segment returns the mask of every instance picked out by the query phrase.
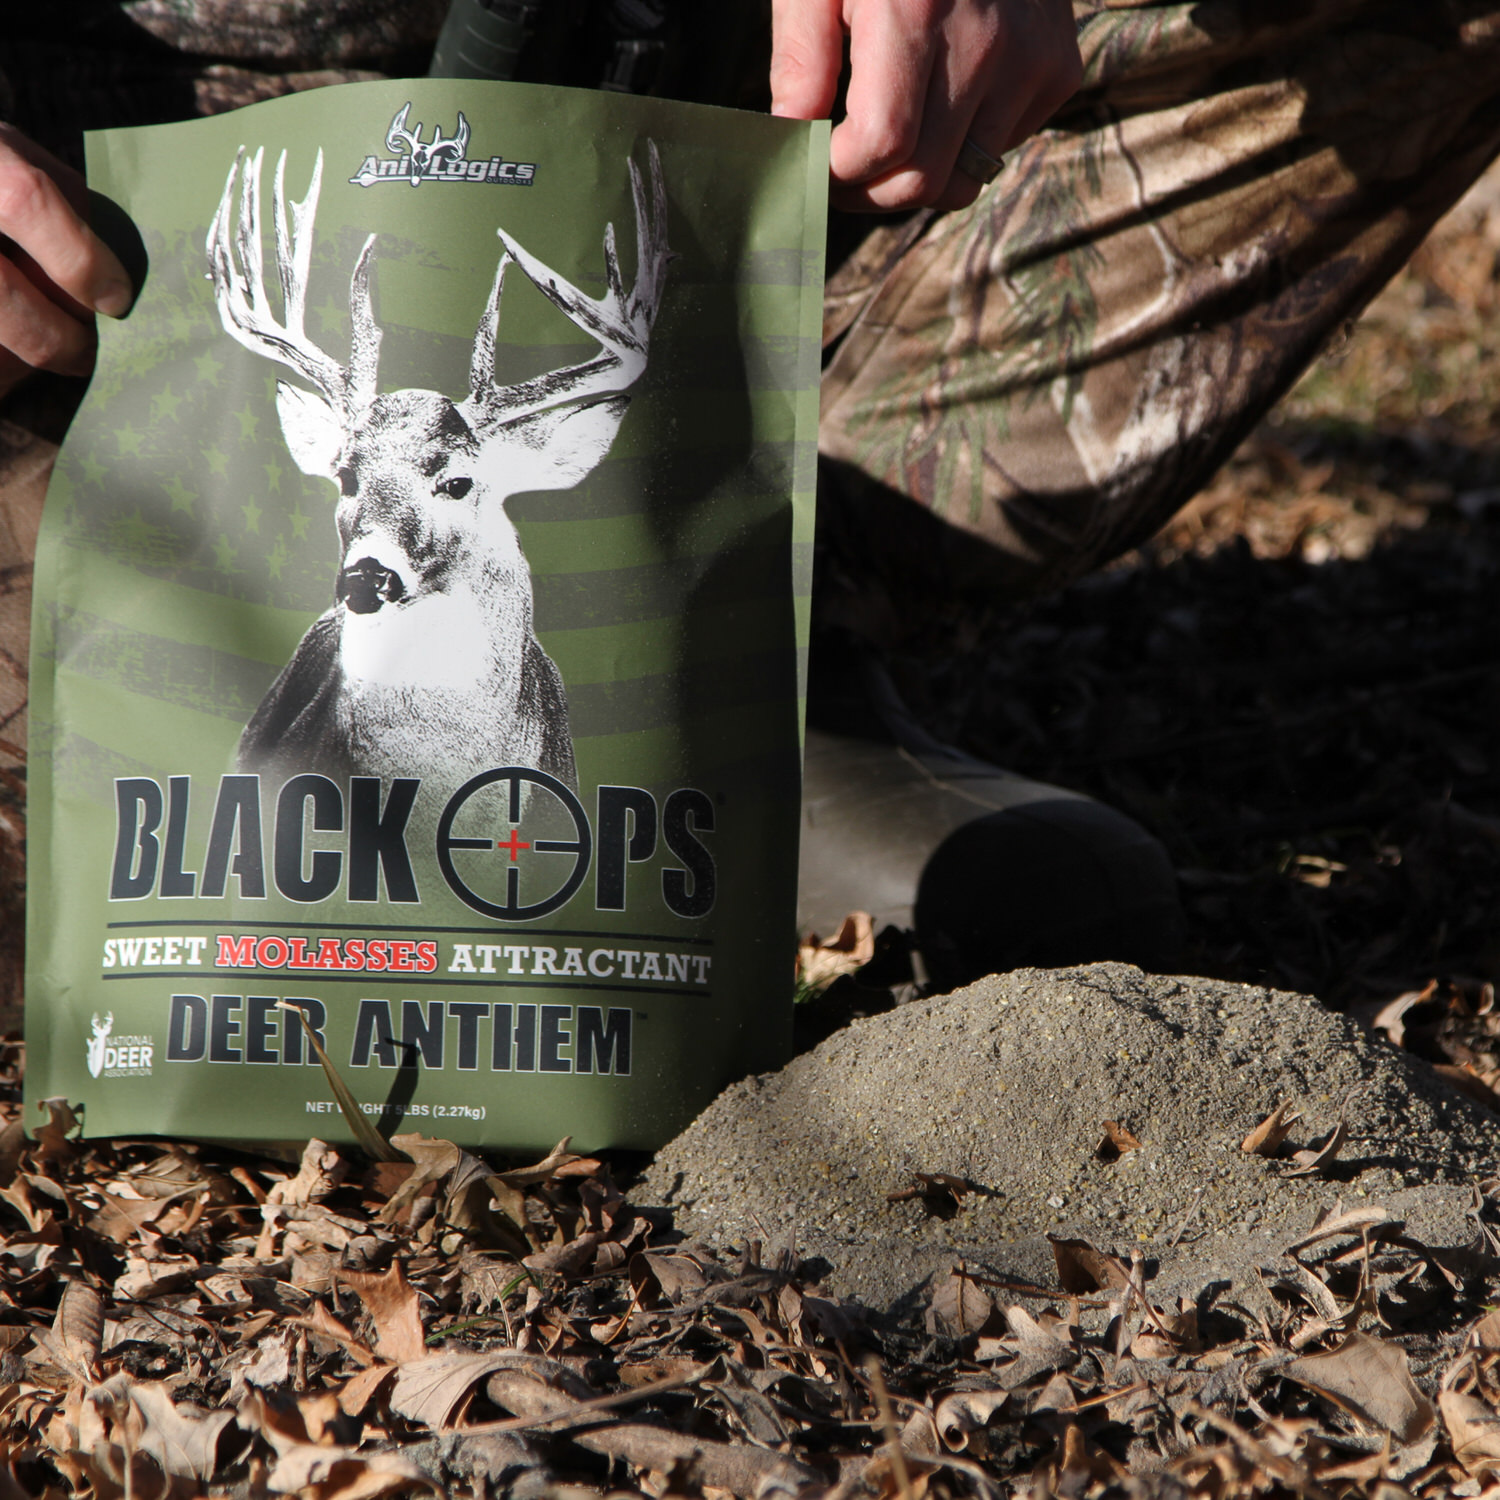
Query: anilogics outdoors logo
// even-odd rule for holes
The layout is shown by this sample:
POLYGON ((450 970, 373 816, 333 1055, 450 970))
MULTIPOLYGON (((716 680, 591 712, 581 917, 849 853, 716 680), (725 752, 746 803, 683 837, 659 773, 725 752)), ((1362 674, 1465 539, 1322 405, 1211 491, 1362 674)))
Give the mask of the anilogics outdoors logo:
POLYGON ((470 160, 467 154, 471 135, 470 125, 462 111, 458 112, 454 135, 446 136, 440 126, 434 126, 431 141, 422 140, 424 126, 420 122, 408 130, 409 101, 394 115, 384 140, 387 150, 395 154, 385 157, 368 154, 350 183, 364 187, 401 182, 416 188, 425 182, 450 183, 487 183, 495 185, 530 186, 535 179, 536 163, 510 161, 497 154, 470 160))

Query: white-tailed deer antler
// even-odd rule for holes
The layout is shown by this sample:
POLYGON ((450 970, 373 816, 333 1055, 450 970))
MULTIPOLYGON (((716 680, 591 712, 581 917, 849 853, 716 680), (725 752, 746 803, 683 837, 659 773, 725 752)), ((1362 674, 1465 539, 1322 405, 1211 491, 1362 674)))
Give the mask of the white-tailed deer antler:
POLYGON ((674 257, 667 243, 667 199, 657 147, 649 143, 650 201, 634 160, 628 163, 635 212, 637 249, 635 284, 627 295, 620 272, 613 224, 607 226, 604 239, 607 291, 603 298, 590 297, 530 253, 501 228, 496 231, 504 247, 486 311, 476 332, 470 373, 471 395, 459 408, 479 433, 564 403, 587 403, 624 393, 646 368, 650 334, 659 307, 667 268, 674 257), (512 385, 500 386, 494 382, 494 358, 505 269, 513 260, 537 288, 572 321, 602 345, 602 353, 587 361, 512 385))
POLYGON ((462 111, 457 114, 456 136, 452 138, 444 137, 440 128, 435 127, 435 138, 429 149, 429 156, 434 158, 441 155, 453 160, 463 160, 470 137, 470 127, 462 111))
POLYGON ((277 270, 282 300, 282 321, 277 321, 264 285, 260 191, 263 151, 258 149, 247 165, 242 147, 231 169, 206 242, 220 318, 226 331, 245 347, 290 367, 314 384, 343 426, 375 397, 381 334, 370 307, 369 268, 374 235, 367 238, 350 279, 352 333, 350 363, 343 366, 314 344, 305 330, 305 311, 313 232, 323 161, 319 150, 306 197, 299 203, 288 203, 284 188, 286 152, 280 153, 275 174, 273 215, 277 270), (242 166, 244 170, 237 215, 233 206, 242 166))
MULTIPOLYGON (((415 767, 458 778, 498 766, 530 766, 577 784, 562 675, 534 634, 532 585, 519 535, 504 506, 515 493, 572 488, 610 451, 627 407, 629 389, 643 374, 669 262, 667 197, 658 152, 650 146, 647 183, 633 162, 628 166, 637 228, 634 285, 622 281, 612 225, 604 234, 605 295, 589 297, 499 230, 503 249, 474 344, 468 397, 459 405, 435 389, 376 390, 380 335, 370 307, 369 272, 374 236, 365 242, 351 280, 352 355, 346 368, 312 343, 303 325, 322 155, 303 202, 287 204, 283 155, 275 173, 274 241, 282 304, 279 318, 264 284, 259 153, 231 169, 207 244, 224 328, 242 345, 292 368, 317 390, 281 381, 276 400, 287 448, 302 471, 335 482, 340 559, 333 605, 312 627, 244 730, 238 755, 242 767, 292 766, 334 774, 408 775, 415 767), (512 261, 600 350, 585 361, 514 385, 497 383, 495 357, 504 270, 512 261)), ((406 109, 392 120, 392 139, 406 139, 406 109)), ((461 152, 469 128, 461 116, 458 137, 442 149, 461 152)))
POLYGON ((414 157, 420 145, 420 125, 416 133, 406 130, 405 125, 410 108, 409 100, 401 108, 393 119, 387 133, 386 142, 387 149, 396 152, 404 148, 414 157))

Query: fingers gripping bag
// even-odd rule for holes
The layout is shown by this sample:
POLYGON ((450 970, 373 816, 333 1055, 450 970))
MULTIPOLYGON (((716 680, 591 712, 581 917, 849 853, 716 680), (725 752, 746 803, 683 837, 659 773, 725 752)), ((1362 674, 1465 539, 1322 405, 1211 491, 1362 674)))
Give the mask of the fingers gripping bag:
POLYGON ((39 538, 32 664, 31 829, 26 1023, 29 1101, 64 1095, 91 1136, 151 1133, 266 1144, 349 1135, 314 1037, 372 1125, 500 1148, 654 1146, 674 1134, 726 1083, 788 1054, 828 127, 615 95, 484 81, 365 83, 296 95, 203 121, 90 136, 89 181, 138 227, 150 265, 133 314, 102 329, 98 369, 57 465, 39 538))

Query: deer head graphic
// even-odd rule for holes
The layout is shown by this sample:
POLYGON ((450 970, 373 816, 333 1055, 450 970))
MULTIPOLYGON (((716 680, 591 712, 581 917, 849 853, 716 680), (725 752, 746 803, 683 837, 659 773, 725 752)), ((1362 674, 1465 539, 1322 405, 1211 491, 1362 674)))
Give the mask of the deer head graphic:
POLYGON ((404 150, 409 153, 410 167, 409 179, 413 187, 419 186, 423 177, 431 174, 441 165, 464 161, 471 129, 461 110, 457 116, 457 134, 451 138, 444 137, 440 128, 435 126, 433 142, 424 144, 421 139, 422 124, 418 124, 414 131, 408 131, 405 126, 410 107, 409 103, 403 105, 391 122, 386 139, 387 149, 396 152, 404 150))
POLYGON ((383 775, 466 773, 509 764, 535 767, 576 785, 565 692, 557 669, 534 636, 530 572, 504 501, 518 492, 570 488, 607 454, 625 414, 629 389, 643 373, 669 261, 666 194, 655 145, 649 148, 649 191, 633 161, 628 166, 636 220, 636 278, 628 291, 620 273, 612 224, 604 235, 605 294, 589 297, 497 228, 503 250, 473 344, 469 395, 458 403, 433 390, 379 391, 377 369, 381 337, 371 306, 370 272, 376 236, 368 237, 351 273, 351 356, 343 364, 315 345, 305 331, 305 309, 322 155, 303 201, 287 203, 284 152, 275 171, 273 236, 282 310, 278 320, 263 282, 260 151, 247 161, 243 147, 230 172, 206 243, 222 325, 242 345, 292 369, 306 384, 278 383, 277 406, 286 445, 299 468, 338 487, 336 522, 341 559, 332 606, 316 621, 242 733, 240 766, 383 775), (518 383, 498 384, 494 364, 503 286, 511 264, 600 347, 592 358, 518 383))
POLYGON ((90 1077, 98 1078, 104 1066, 107 1042, 112 1032, 113 1014, 108 1012, 102 1023, 96 1012, 91 1019, 91 1035, 86 1044, 86 1062, 90 1077))

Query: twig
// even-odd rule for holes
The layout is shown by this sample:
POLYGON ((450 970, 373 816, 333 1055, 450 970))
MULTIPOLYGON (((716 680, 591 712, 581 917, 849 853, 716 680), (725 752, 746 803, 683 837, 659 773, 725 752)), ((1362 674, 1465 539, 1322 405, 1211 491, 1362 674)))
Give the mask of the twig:
POLYGON ((1197 1213, 1206 1190, 1207 1183, 1199 1186, 1194 1194, 1186 1215, 1173 1237, 1168 1241, 1167 1249, 1175 1248, 1197 1213))
POLYGON ((913 1500, 910 1477, 896 1427, 890 1400, 878 1358, 872 1354, 865 1361, 864 1370, 874 1396, 880 1420, 902 1500, 913 1500))

